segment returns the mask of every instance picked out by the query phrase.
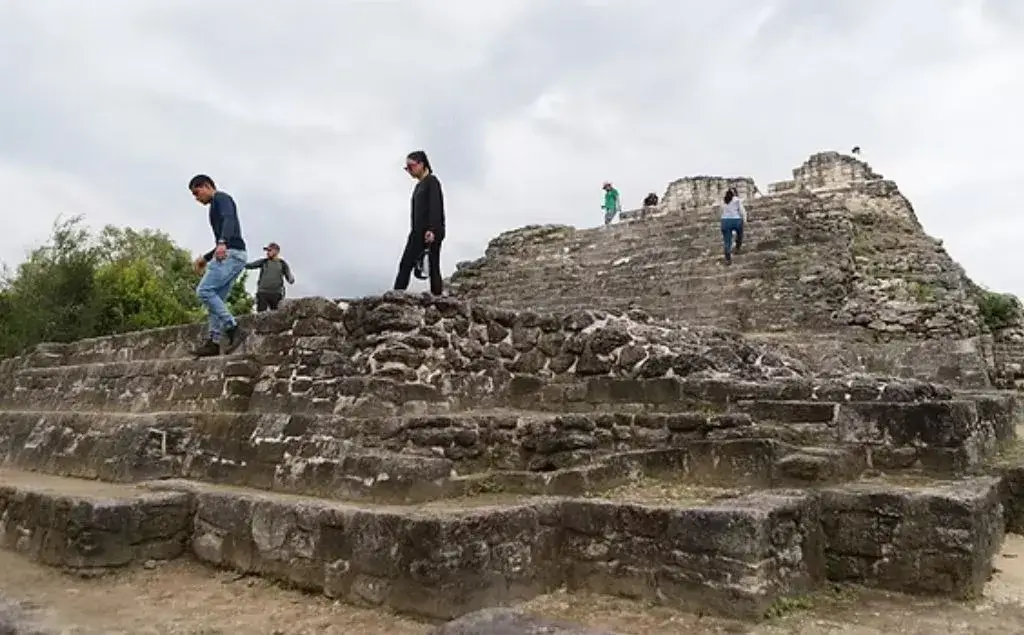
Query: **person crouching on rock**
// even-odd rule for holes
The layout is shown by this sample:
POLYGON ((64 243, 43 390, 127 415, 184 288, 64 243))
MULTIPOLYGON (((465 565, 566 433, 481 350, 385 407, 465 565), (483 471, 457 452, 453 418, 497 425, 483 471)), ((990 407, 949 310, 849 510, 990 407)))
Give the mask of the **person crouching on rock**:
POLYGON ((746 211, 735 189, 730 187, 725 194, 721 208, 721 218, 720 223, 723 242, 725 264, 729 265, 732 261, 733 247, 733 234, 735 231, 735 252, 737 253, 741 250, 744 232, 744 226, 746 218, 746 211))
POLYGON ((295 281, 288 263, 280 257, 280 246, 275 242, 271 242, 264 249, 266 257, 251 262, 246 265, 246 269, 256 269, 260 270, 257 286, 256 298, 257 312, 263 312, 267 310, 276 310, 285 294, 285 281, 293 285, 295 281))
POLYGON ((427 154, 420 149, 407 155, 405 169, 417 181, 411 197, 411 229, 401 258, 393 289, 403 291, 407 289, 414 269, 421 267, 420 262, 425 252, 428 262, 431 294, 441 295, 443 290, 440 263, 441 246, 445 236, 445 214, 442 188, 440 182, 432 170, 427 154))
POLYGON ((201 174, 193 177, 188 184, 189 190, 199 203, 209 207, 209 220, 215 239, 215 248, 194 261, 196 270, 204 272, 196 290, 197 297, 208 310, 209 328, 208 340, 192 352, 197 358, 231 353, 241 344, 244 334, 227 306, 226 302, 233 285, 244 269, 247 261, 246 248, 234 199, 226 193, 218 190, 210 176, 201 174))

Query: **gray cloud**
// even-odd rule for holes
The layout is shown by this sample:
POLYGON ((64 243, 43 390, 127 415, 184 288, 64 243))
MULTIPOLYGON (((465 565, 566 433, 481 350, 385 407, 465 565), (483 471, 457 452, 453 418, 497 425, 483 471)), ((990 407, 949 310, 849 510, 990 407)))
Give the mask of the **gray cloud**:
POLYGON ((1024 138, 1015 116, 1024 106, 1024 46, 1014 35, 1024 23, 1024 11, 1016 0, 921 0, 830 3, 808 0, 678 0, 594 0, 413 3, 327 3, 311 0, 273 4, 220 0, 143 3, 126 0, 36 0, 31 3, 0 2, 0 180, 7 196, 0 258, 13 263, 45 235, 55 215, 82 212, 94 226, 110 222, 162 228, 198 252, 210 243, 203 210, 191 201, 183 185, 197 171, 208 172, 239 201, 247 237, 253 245, 276 239, 294 266, 301 294, 356 295, 389 287, 407 227, 410 180, 400 169, 405 152, 422 147, 429 152, 446 187, 451 229, 444 266, 480 255, 488 239, 500 231, 531 222, 598 223, 601 180, 614 179, 629 205, 681 175, 704 173, 749 174, 762 183, 782 179, 813 151, 861 145, 874 168, 901 184, 924 223, 983 284, 1024 294, 1016 245, 1024 238, 1024 226, 1007 202, 1024 166, 1016 150, 1024 138))

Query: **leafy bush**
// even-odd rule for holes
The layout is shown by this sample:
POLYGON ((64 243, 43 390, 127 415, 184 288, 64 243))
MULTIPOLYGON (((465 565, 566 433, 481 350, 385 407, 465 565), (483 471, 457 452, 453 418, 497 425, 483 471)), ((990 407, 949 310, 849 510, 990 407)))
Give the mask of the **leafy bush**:
POLYGON ((1021 307, 1020 300, 1014 295, 994 292, 983 290, 978 298, 977 303, 984 322, 991 330, 997 330, 1014 324, 1020 315, 1021 307))
MULTIPOLYGON (((79 216, 68 220, 56 220, 49 241, 34 250, 13 272, 5 268, 0 285, 0 357, 14 355, 40 342, 62 342, 135 330, 191 323, 201 319, 204 312, 193 290, 200 279, 192 268, 192 256, 162 232, 107 226, 96 236, 83 226, 79 216)), ((244 274, 233 286, 228 302, 235 314, 249 313, 252 308, 252 299, 246 291, 244 274)))

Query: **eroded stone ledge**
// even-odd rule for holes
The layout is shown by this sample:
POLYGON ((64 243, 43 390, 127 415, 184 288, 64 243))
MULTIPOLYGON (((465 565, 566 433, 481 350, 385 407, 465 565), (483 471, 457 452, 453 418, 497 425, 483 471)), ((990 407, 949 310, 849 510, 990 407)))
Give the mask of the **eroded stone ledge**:
POLYGON ((562 586, 638 598, 757 619, 777 598, 812 591, 829 578, 901 591, 969 597, 983 585, 1003 536, 998 478, 980 478, 907 488, 876 484, 814 490, 773 490, 657 504, 582 498, 481 496, 411 507, 356 505, 183 481, 154 481, 141 488, 7 472, 0 475, 3 506, 3 545, 50 565, 81 568, 122 566, 142 558, 168 558, 177 555, 190 531, 193 554, 203 562, 249 574, 259 575, 358 604, 381 606, 434 619, 448 619, 479 609, 513 603, 562 586))
POLYGON ((16 551, 46 565, 71 569, 100 569, 123 566, 148 559, 171 559, 183 554, 192 526, 191 496, 178 492, 155 492, 133 487, 91 483, 38 475, 21 478, 5 473, 0 475, 0 547, 16 551))

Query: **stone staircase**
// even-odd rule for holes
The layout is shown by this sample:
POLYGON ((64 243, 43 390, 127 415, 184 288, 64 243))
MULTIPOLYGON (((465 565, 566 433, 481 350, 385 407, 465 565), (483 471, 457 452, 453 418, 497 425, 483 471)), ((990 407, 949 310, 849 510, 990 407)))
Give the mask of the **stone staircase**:
POLYGON ((453 300, 389 294, 342 303, 307 298, 247 322, 252 333, 241 353, 196 361, 186 351, 202 335, 198 327, 163 329, 38 348, 22 357, 0 362, 0 545, 55 567, 102 570, 145 561, 190 556, 210 565, 268 578, 347 602, 380 606, 437 621, 561 589, 619 595, 757 619, 774 603, 834 581, 962 598, 980 593, 1004 531, 1003 509, 1018 510, 1016 481, 986 466, 1000 450, 1014 443, 1019 404, 1012 393, 960 391, 928 382, 863 375, 819 376, 775 348, 727 332, 670 325, 636 311, 521 312, 453 300))
POLYGON ((789 332, 817 319, 831 325, 830 317, 850 290, 845 287, 820 289, 823 263, 848 250, 849 228, 843 226, 846 210, 828 209, 820 198, 795 194, 749 201, 744 251, 728 268, 724 264, 716 205, 619 223, 606 227, 578 231, 568 227, 536 228, 533 232, 521 230, 505 235, 515 244, 505 244, 500 237, 493 241, 486 258, 458 269, 452 281, 459 293, 481 302, 513 307, 523 296, 539 307, 560 312, 584 306, 623 310, 642 303, 644 310, 678 320, 736 330, 789 332), (820 307, 806 302, 799 313, 793 312, 794 297, 804 297, 807 292, 828 302, 820 307), (756 302, 757 311, 741 310, 756 302))

